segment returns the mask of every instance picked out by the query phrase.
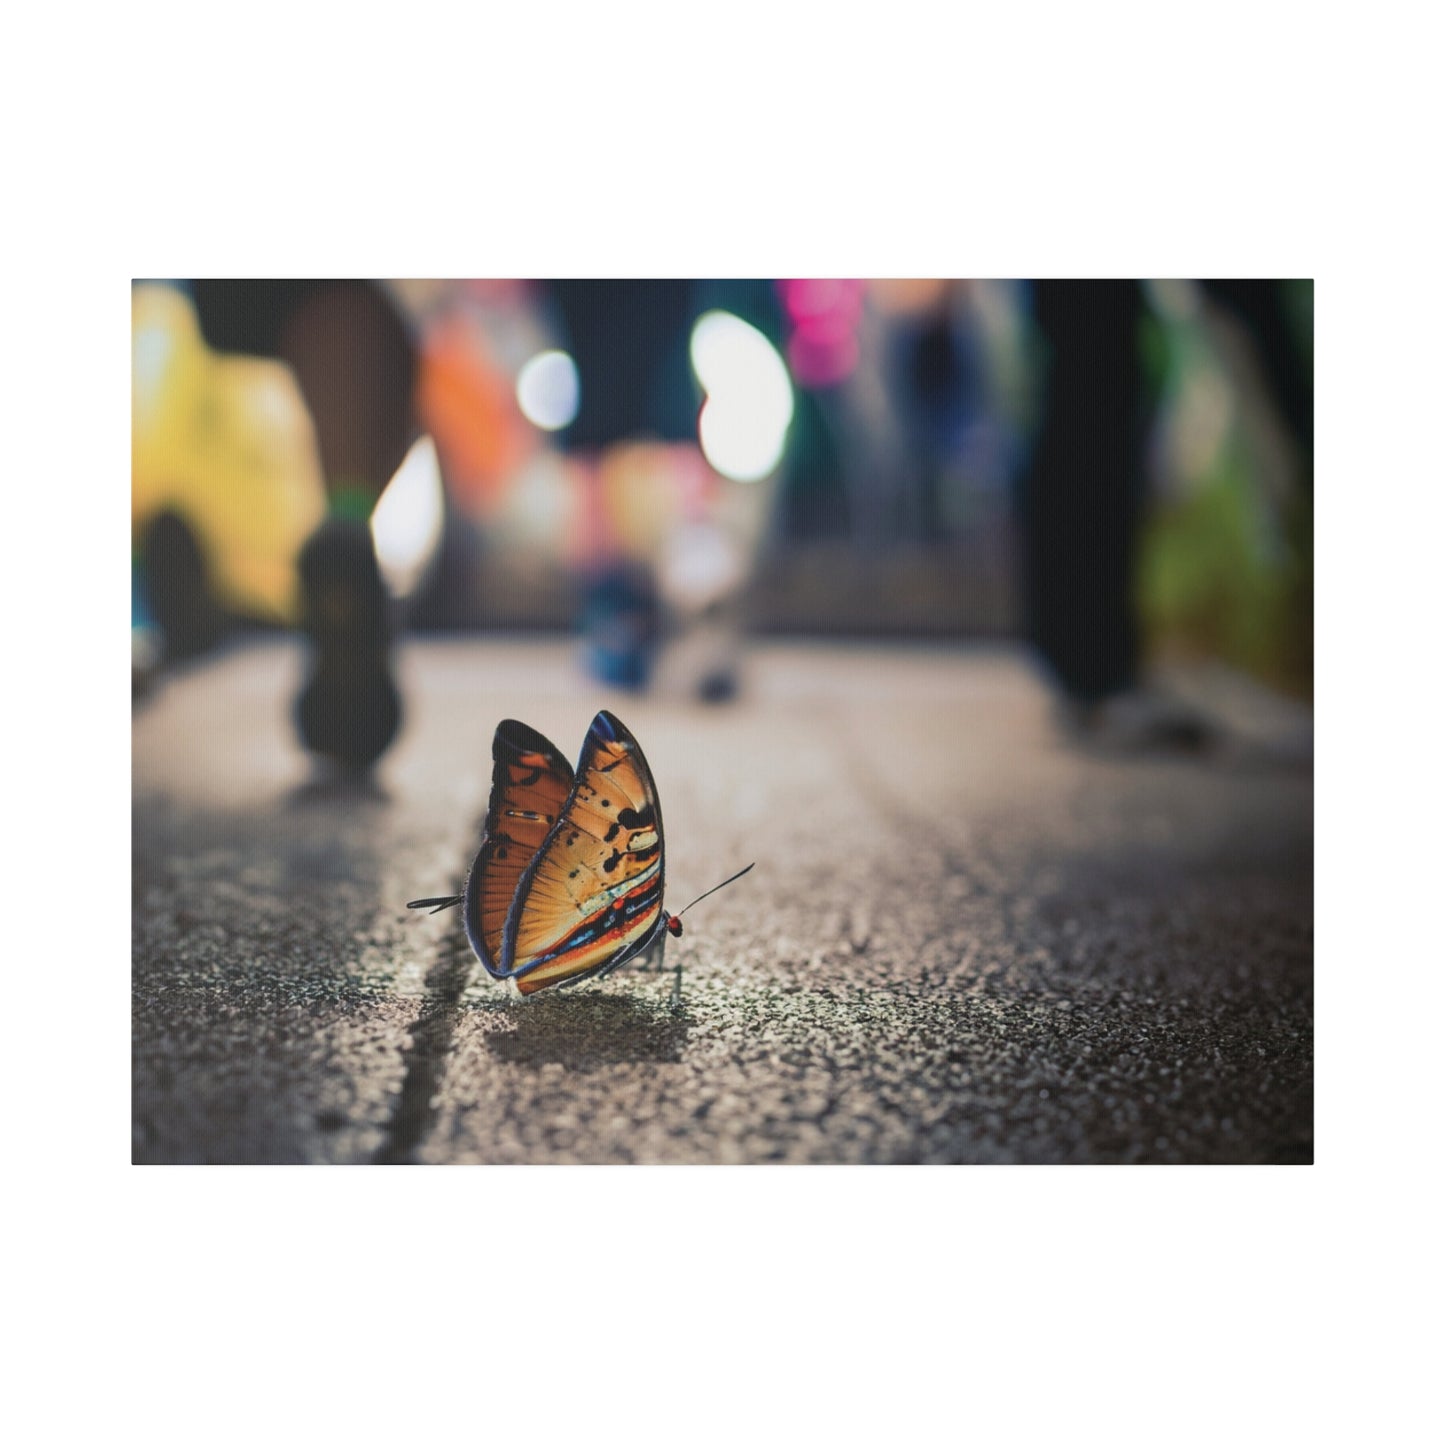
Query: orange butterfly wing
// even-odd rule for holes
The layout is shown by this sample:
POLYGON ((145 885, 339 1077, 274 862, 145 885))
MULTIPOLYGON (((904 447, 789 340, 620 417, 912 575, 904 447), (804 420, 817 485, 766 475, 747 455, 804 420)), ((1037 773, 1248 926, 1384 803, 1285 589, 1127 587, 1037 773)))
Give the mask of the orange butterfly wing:
POLYGON ((661 812, 651 771, 636 740, 614 715, 602 710, 594 719, 583 748, 572 788, 558 820, 522 875, 504 925, 501 955, 506 973, 524 994, 614 968, 649 946, 663 927, 663 836, 661 812))
POLYGON ((509 719, 498 724, 493 741, 493 779, 483 841, 469 874, 464 897, 465 924, 469 941, 490 974, 501 979, 510 971, 503 964, 503 934, 507 917, 523 875, 560 816, 574 785, 573 768, 548 739, 523 723, 509 719))

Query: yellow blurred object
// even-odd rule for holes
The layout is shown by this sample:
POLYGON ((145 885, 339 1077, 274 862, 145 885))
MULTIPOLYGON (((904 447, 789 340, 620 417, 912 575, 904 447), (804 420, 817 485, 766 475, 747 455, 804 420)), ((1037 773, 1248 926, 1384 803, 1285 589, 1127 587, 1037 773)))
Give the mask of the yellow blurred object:
POLYGON ((302 545, 326 515, 326 495, 312 422, 290 369, 281 362, 213 353, 205 344, 190 300, 175 288, 162 285, 133 286, 132 535, 136 544, 158 511, 172 509, 191 526, 206 555, 217 600, 231 611, 288 624, 298 620, 299 600, 295 564, 302 545))

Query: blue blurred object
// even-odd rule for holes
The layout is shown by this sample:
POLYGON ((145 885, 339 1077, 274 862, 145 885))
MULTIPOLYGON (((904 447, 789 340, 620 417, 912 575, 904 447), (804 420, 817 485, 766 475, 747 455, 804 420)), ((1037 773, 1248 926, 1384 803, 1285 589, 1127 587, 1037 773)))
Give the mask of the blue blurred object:
POLYGON ((660 609, 655 585, 646 569, 621 563, 600 573, 587 585, 581 623, 584 665, 597 680, 631 690, 645 690, 651 678, 660 638, 660 609))
POLYGON ((132 566, 132 606, 131 629, 132 663, 132 696, 137 697, 149 691, 155 680, 160 663, 162 643, 158 627, 147 603, 144 577, 139 560, 135 559, 132 566))
POLYGON ((133 629, 145 629, 154 628, 155 620, 147 602, 145 582, 139 559, 135 559, 132 566, 132 603, 131 624, 133 629))

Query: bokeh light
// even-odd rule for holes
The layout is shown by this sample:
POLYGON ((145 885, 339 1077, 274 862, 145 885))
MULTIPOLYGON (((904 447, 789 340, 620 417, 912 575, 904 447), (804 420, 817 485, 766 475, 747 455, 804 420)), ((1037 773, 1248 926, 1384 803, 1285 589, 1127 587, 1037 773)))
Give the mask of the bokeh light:
POLYGON ((775 470, 782 458, 794 409, 792 386, 783 359, 760 331, 730 313, 712 310, 700 317, 692 333, 690 348, 692 364, 707 396, 699 418, 699 440, 707 461, 718 473, 737 481, 759 481, 775 470))
POLYGON ((415 442, 378 500, 370 520, 379 567, 393 595, 402 599, 414 591, 441 543, 444 517, 443 485, 435 444, 428 435, 415 442))
POLYGON ((536 426, 546 431, 556 431, 568 426, 576 417, 580 401, 580 389, 577 368, 570 355, 561 350, 550 350, 532 357, 522 368, 517 381, 517 401, 524 415, 536 426))
POLYGON ((860 348, 857 333, 863 309, 864 288, 862 281, 843 279, 795 279, 779 281, 778 287, 791 328, 787 347, 789 367, 802 386, 813 389, 835 386, 851 374, 859 362, 860 348))

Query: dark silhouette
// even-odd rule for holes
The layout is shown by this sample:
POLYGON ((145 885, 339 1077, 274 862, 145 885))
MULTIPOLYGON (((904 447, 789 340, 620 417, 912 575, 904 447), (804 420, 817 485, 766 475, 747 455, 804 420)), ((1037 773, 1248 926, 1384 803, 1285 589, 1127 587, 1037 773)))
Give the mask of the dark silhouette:
POLYGON ((694 442, 698 400, 691 378, 688 351, 689 333, 699 311, 695 283, 685 280, 552 280, 545 284, 579 376, 579 411, 560 439, 567 451, 588 454, 625 441, 645 438, 673 442, 694 442))
POLYGON ((1133 687, 1139 679, 1139 632, 1133 598, 1134 562, 1144 491, 1144 447, 1150 407, 1143 390, 1139 331, 1146 309, 1139 284, 1133 281, 1044 281, 1034 285, 1034 318, 1045 349, 1041 420, 1033 454, 1021 482, 1022 565, 1026 624, 1031 638, 1068 698, 1086 708, 1133 687))
POLYGON ((141 542, 141 564, 145 580, 145 600, 161 634, 164 661, 171 664, 203 653, 215 646, 228 629, 228 619, 215 600, 209 584, 210 570, 206 555, 193 528, 176 512, 167 508, 151 521, 141 542))
POLYGON ((325 523, 304 547, 298 567, 305 600, 304 626, 313 643, 310 673, 296 703, 296 718, 302 741, 310 751, 350 769, 361 770, 373 764, 393 741, 401 721, 401 700, 391 673, 389 604, 366 523, 337 517, 325 523))

